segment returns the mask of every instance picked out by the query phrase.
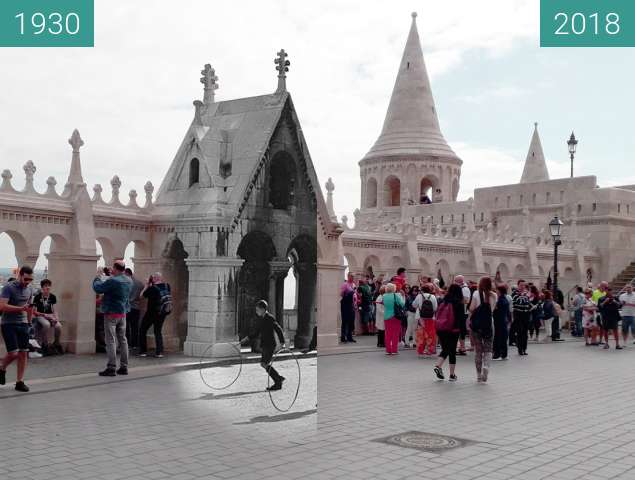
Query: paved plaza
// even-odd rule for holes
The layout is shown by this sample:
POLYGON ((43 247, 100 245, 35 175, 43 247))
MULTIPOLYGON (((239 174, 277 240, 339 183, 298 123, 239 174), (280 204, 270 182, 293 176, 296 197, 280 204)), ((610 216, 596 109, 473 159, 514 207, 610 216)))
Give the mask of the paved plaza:
MULTIPOLYGON (((258 364, 246 364, 238 381, 225 391, 213 391, 202 383, 197 369, 163 373, 134 367, 130 378, 99 381, 79 375, 51 383, 43 393, 37 383, 33 394, 17 395, 7 386, 0 390, 0 433, 5 440, 0 455, 4 479, 181 479, 266 479, 283 478, 396 480, 402 478, 435 479, 635 479, 635 423, 631 420, 634 389, 630 373, 635 359, 634 344, 621 351, 585 347, 579 340, 556 344, 530 344, 527 358, 512 354, 507 362, 493 362, 489 384, 476 384, 471 355, 458 360, 458 383, 438 382, 432 376, 432 359, 419 359, 413 351, 402 351, 398 357, 388 357, 372 346, 370 338, 361 338, 357 346, 342 346, 316 358, 301 358, 302 382, 298 401, 287 414, 274 410, 264 389, 267 380, 258 364), (445 450, 420 450, 378 441, 409 431, 441 435, 440 444, 458 441, 458 447, 445 450), (316 383, 319 390, 319 414, 316 414, 316 383)), ((296 366, 292 360, 278 364, 290 387, 275 395, 283 408, 291 400, 296 366)), ((208 380, 216 387, 231 380, 237 374, 236 365, 205 370, 208 380)))
MULTIPOLYGON (((167 374, 144 375, 144 371, 131 371, 132 376, 106 380, 97 377, 73 379, 67 378, 58 383, 59 390, 41 393, 41 386, 35 385, 31 394, 15 396, 9 385, 0 388, 0 435, 3 441, 0 451, 1 478, 5 480, 29 478, 33 480, 62 479, 74 480, 161 479, 189 480, 194 479, 213 479, 301 478, 306 475, 299 470, 308 466, 307 460, 312 454, 309 444, 316 431, 316 357, 301 359, 302 384, 297 402, 287 414, 274 410, 265 389, 267 376, 258 364, 245 364, 240 378, 228 390, 214 391, 202 384, 198 369, 167 374)), ((297 366, 292 360, 275 365, 288 380, 283 391, 273 393, 281 408, 288 406, 297 382, 297 366)), ((223 386, 238 373, 235 365, 204 372, 212 386, 223 386)))
POLYGON ((530 344, 527 358, 511 353, 509 361, 493 363, 488 384, 476 384, 472 355, 459 358, 457 367, 458 383, 435 381, 432 371, 433 359, 419 359, 413 351, 406 351, 395 357, 386 357, 382 351, 320 356, 318 381, 319 401, 318 433, 313 444, 314 450, 322 452, 325 468, 315 479, 341 478, 394 480, 402 478, 467 480, 610 479, 635 479, 635 424, 632 417, 635 390, 632 373, 635 362, 635 344, 621 351, 585 347, 580 341, 569 341, 559 344, 530 344), (439 434, 471 441, 465 446, 440 452, 422 451, 373 441, 387 436, 412 431, 439 434))

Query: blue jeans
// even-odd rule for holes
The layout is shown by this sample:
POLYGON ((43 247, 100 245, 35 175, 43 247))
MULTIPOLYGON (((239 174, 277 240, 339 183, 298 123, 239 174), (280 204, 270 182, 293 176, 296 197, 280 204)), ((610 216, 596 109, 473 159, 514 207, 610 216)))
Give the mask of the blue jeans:
POLYGON ((635 336, 635 317, 631 316, 623 316, 622 319, 622 331, 624 335, 628 335, 629 329, 634 338, 635 336))
POLYGON ((582 315, 582 309, 574 310, 575 330, 574 335, 577 336, 583 336, 582 315))

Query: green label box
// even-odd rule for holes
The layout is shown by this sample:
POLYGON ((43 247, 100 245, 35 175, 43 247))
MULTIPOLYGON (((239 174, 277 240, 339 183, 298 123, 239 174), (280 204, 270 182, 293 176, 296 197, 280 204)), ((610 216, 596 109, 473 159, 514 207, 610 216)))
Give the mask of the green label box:
POLYGON ((94 47, 94 0, 0 0, 0 47, 94 47))
POLYGON ((540 0, 540 47, 635 47, 635 0, 540 0))

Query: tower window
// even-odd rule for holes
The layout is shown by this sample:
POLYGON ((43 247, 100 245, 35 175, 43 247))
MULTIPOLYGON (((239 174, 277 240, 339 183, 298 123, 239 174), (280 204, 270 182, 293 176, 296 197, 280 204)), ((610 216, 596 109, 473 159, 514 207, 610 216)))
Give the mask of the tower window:
POLYGON ((199 178, 200 164, 198 158, 194 158, 190 161, 189 172, 189 187, 191 187, 195 184, 199 183, 199 178))

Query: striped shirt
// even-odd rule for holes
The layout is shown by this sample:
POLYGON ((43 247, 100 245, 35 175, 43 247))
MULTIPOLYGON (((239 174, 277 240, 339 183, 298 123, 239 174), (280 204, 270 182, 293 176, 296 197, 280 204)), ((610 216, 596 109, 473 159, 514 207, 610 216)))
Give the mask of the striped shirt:
POLYGON ((522 294, 518 291, 515 291, 512 296, 513 304, 513 312, 526 313, 531 310, 531 304, 529 298, 526 294, 522 294))

